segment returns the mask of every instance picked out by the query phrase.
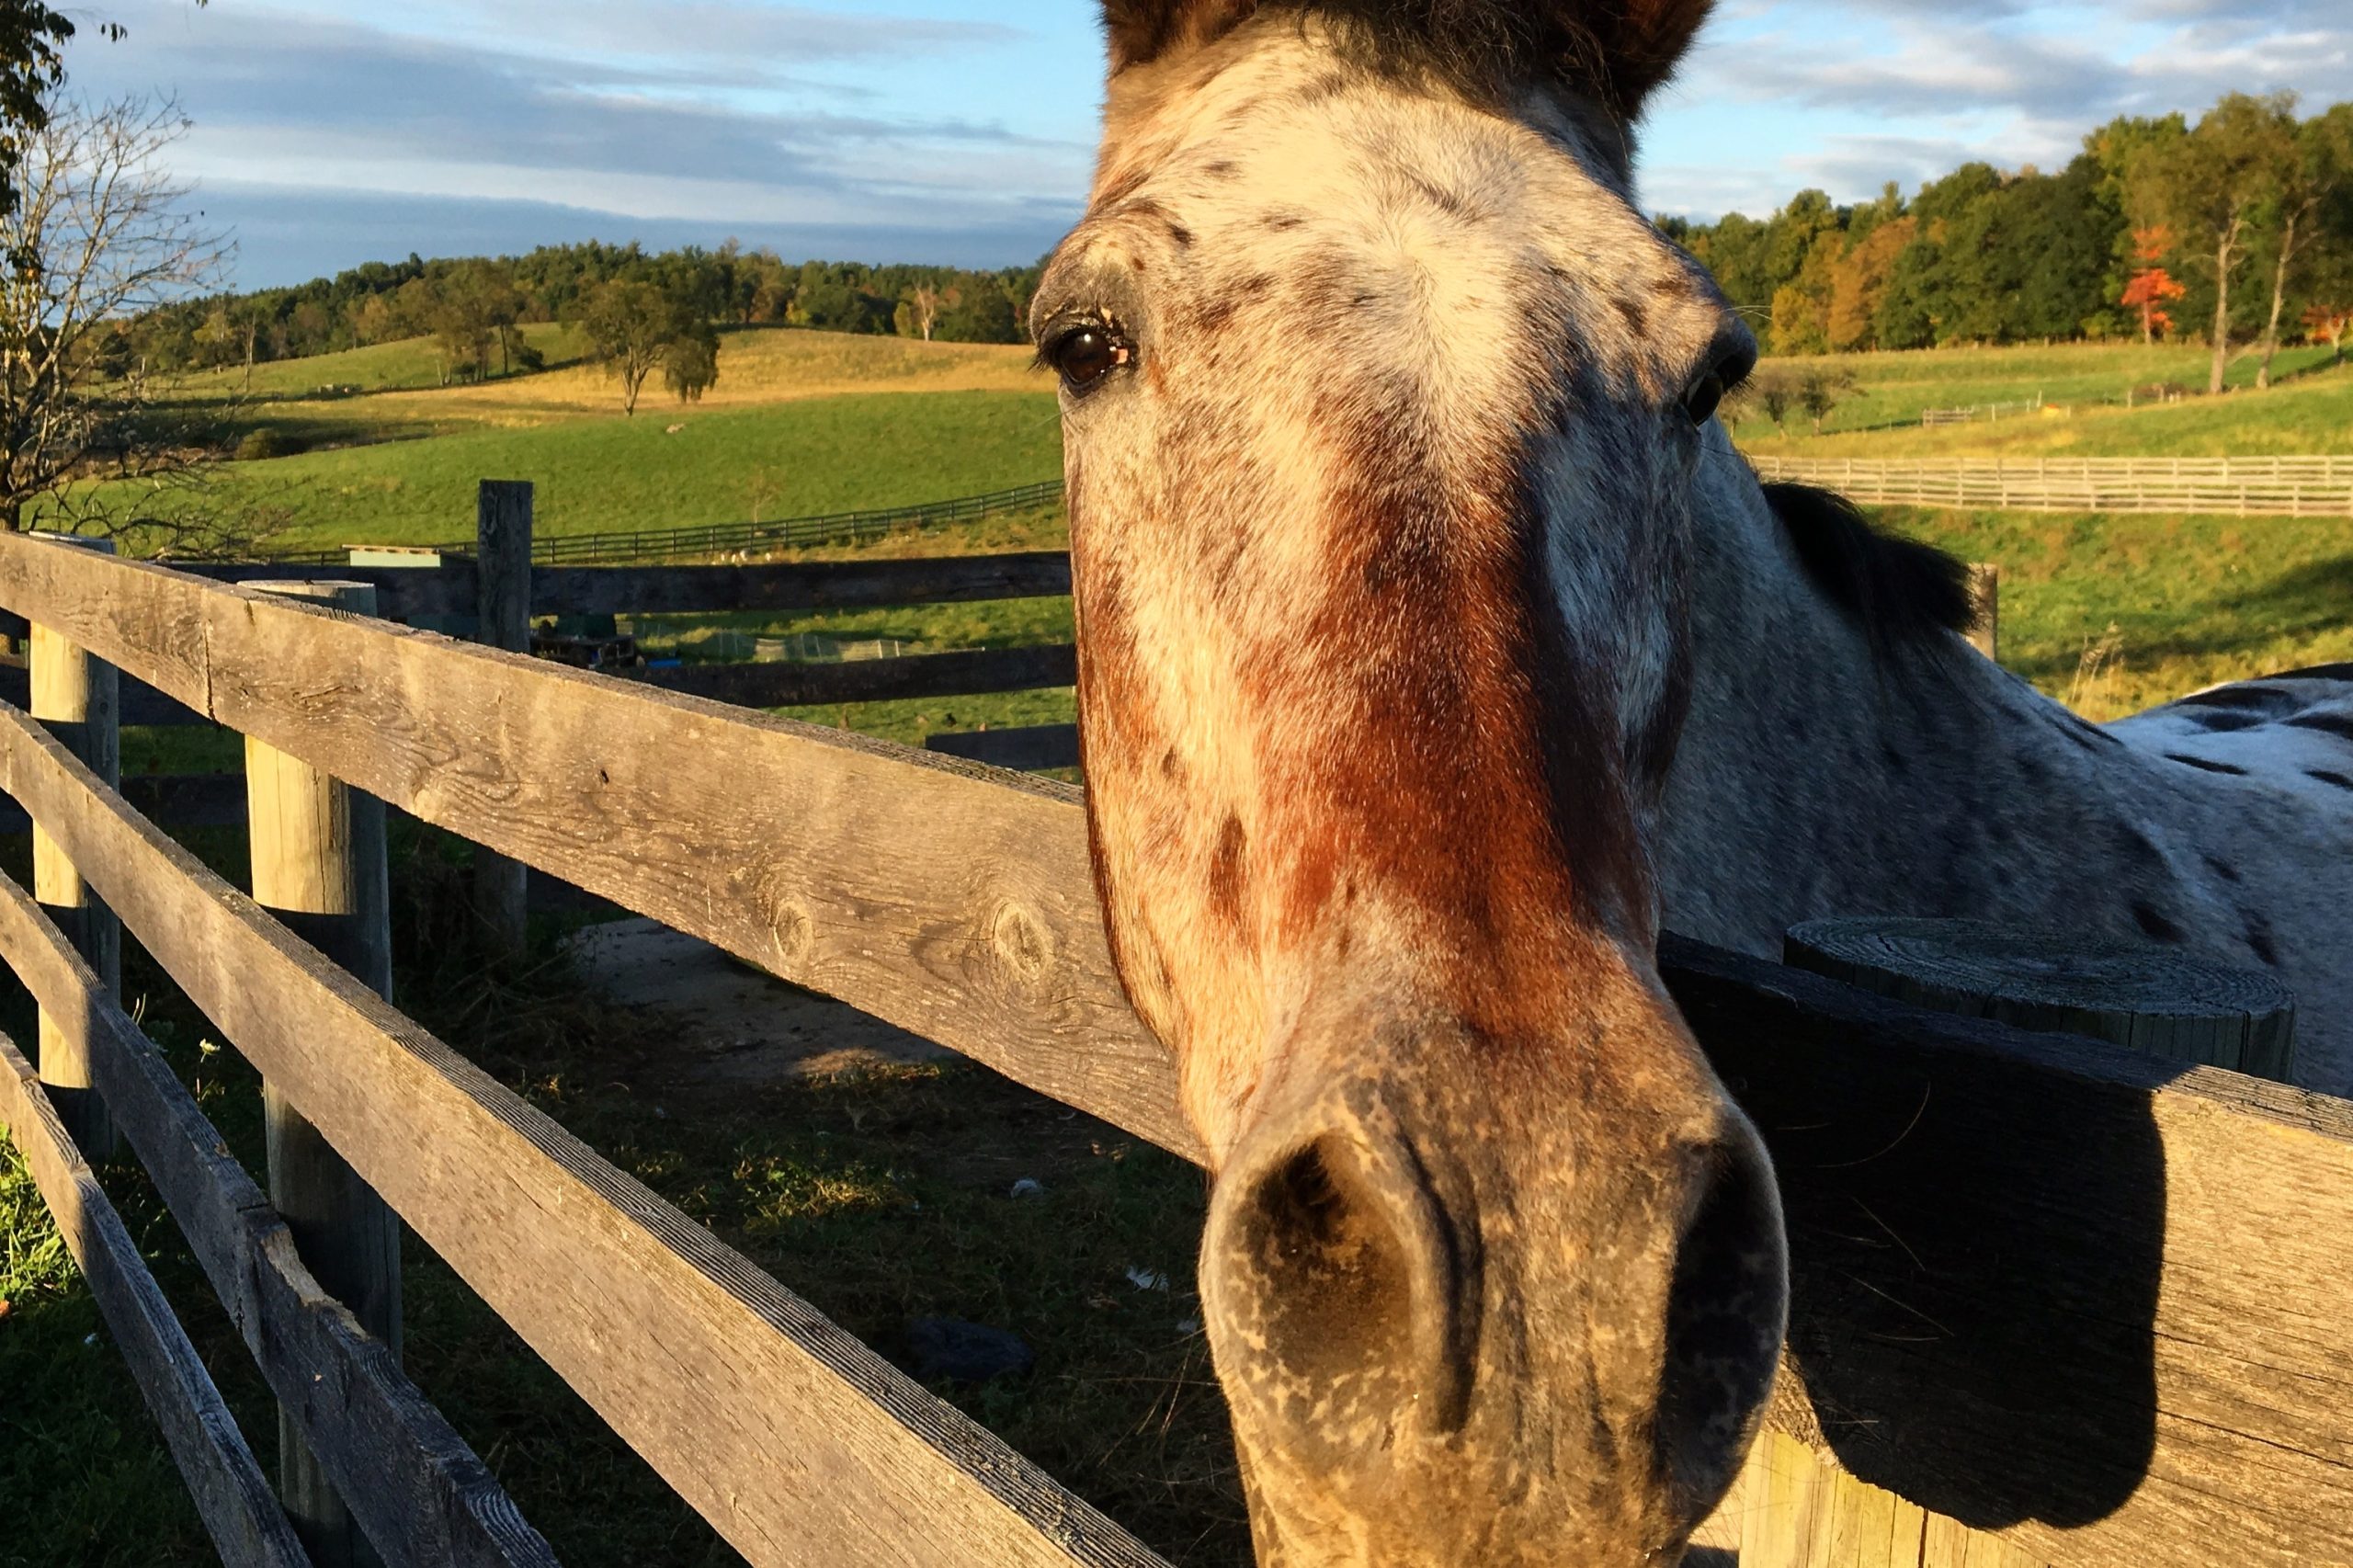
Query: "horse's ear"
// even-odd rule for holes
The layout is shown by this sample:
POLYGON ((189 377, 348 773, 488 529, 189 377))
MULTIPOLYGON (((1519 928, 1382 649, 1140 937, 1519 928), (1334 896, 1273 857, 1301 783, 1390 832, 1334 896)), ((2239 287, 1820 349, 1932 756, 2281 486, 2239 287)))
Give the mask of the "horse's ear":
POLYGON ((1593 37, 1601 53, 1599 85, 1611 108, 1630 117, 1638 112, 1643 100, 1670 76, 1711 9, 1714 0, 1595 0, 1574 7, 1584 29, 1593 37))
POLYGON ((1103 0, 1103 15, 1112 75, 1152 61, 1176 48, 1210 41, 1245 18, 1257 8, 1258 0, 1103 0))

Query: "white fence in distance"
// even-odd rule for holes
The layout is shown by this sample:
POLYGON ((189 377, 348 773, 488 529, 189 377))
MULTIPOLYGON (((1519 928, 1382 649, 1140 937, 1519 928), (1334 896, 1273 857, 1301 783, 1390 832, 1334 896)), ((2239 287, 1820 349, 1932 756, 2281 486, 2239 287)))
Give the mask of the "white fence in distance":
POLYGON ((1752 458, 1760 478, 1822 485, 1859 503, 2005 510, 2353 517, 2353 455, 2213 458, 1958 459, 1938 460, 1752 458))

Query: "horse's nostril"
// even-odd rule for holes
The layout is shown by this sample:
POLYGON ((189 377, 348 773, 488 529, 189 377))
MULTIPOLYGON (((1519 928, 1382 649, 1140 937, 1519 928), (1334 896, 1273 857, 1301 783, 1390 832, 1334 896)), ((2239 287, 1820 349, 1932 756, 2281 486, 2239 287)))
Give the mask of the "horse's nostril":
POLYGON ((1257 1178, 1233 1213, 1229 1260, 1248 1278, 1269 1353, 1285 1368, 1326 1387, 1335 1380, 1403 1368, 1411 1312, 1409 1273, 1398 1234, 1353 1153, 1329 1137, 1309 1144, 1257 1178))
POLYGON ((1661 1456, 1681 1502, 1698 1516, 1714 1506, 1727 1489, 1743 1458, 1773 1379, 1786 1323, 1787 1280, 1781 1215, 1770 1165, 1752 1137, 1741 1136, 1709 1152, 1704 1191, 1680 1243, 1669 1300, 1657 1432, 1661 1456))

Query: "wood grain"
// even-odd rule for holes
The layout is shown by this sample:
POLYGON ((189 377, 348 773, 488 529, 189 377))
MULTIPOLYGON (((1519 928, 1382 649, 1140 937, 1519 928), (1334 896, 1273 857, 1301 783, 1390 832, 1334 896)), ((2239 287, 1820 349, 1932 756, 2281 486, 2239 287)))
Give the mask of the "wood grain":
POLYGON ((80 1021, 93 1043, 93 1076, 272 1391, 300 1415, 304 1439, 354 1507, 365 1530, 391 1568, 553 1568, 554 1556, 465 1443, 400 1370, 386 1347, 323 1290, 301 1261, 282 1219, 241 1166, 166 1062, 20 887, 0 877, 0 954, 43 1007, 80 1021))
POLYGON ((2171 1060, 2222 1066, 2285 1083, 2293 1076, 2295 1001, 2288 987, 2262 971, 2225 966, 2156 946, 2058 929, 2036 930, 1972 920, 1857 916, 1811 921, 1787 933, 1785 961, 1840 982, 1937 1012, 1991 1019, 2029 1030, 2085 1035, 2171 1060))
POLYGON ((228 1568, 308 1568, 308 1560, 222 1397, 100 1186, 44 1092, 36 1072, 5 1036, 0 1036, 0 1114, 131 1370, 196 1503, 198 1513, 228 1568))
MULTIPOLYGON (((264 743, 245 742, 252 891, 256 903, 349 974, 389 1000, 392 968, 385 819, 383 804, 264 743)), ((400 1222, 274 1080, 265 1079, 263 1095, 269 1193, 313 1277, 399 1362, 402 1347, 400 1222)), ((332 1474, 307 1443, 298 1403, 279 1405, 279 1496, 318 1568, 368 1568, 378 1562, 332 1474)), ((279 582, 263 589, 364 618, 376 610, 376 591, 364 582, 279 582)))
POLYGON ((368 1182, 726 1539, 756 1564, 914 1565, 972 1560, 1009 1568, 1074 1563, 1145 1568, 1161 1561, 986 1432, 918 1387, 736 1254, 335 967, 120 802, 21 715, 0 711, 0 782, 53 830, 159 963, 267 1077, 275 1078, 368 1182))
POLYGON ((1063 646, 962 652, 831 663, 761 663, 686 665, 672 669, 653 669, 632 677, 650 687, 752 709, 962 695, 1069 686, 1075 680, 1075 648, 1063 646))
POLYGON ((1811 974, 1669 938, 1661 950, 1669 989, 1774 1153, 1792 1241, 1792 1369, 1771 1417, 1778 1427, 1826 1447, 1850 1473, 2047 1562, 2177 1567, 2353 1562, 2353 1331, 2341 1308, 2353 1292, 2353 1105, 2217 1069, 2163 1062, 2104 1043, 1925 1013, 1811 974))

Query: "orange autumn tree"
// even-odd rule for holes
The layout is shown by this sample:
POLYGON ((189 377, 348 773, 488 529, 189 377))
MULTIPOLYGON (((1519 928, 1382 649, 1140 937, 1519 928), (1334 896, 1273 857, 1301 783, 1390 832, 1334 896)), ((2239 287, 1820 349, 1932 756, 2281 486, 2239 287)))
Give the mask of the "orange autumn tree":
POLYGON ((2188 290, 2160 265, 2175 247, 2171 229, 2160 225, 2132 231, 2132 255, 2138 267, 2126 284, 2119 302, 2141 311, 2144 344, 2153 343, 2159 333, 2170 331, 2173 324, 2164 304, 2183 297, 2188 290))
POLYGON ((2302 314, 2302 323, 2313 340, 2325 339, 2331 344, 2336 362, 2341 363, 2345 358, 2344 340, 2349 329, 2353 329, 2353 304, 2316 304, 2306 307, 2302 314))

